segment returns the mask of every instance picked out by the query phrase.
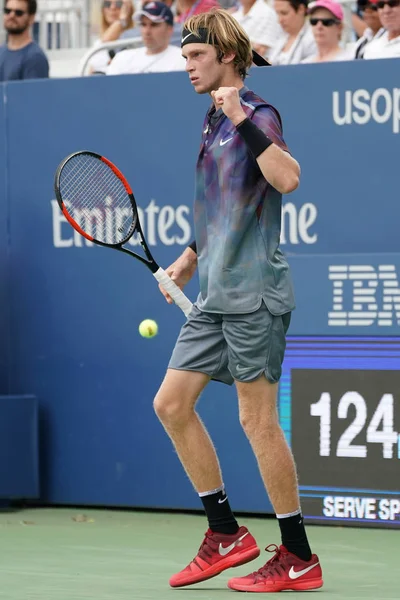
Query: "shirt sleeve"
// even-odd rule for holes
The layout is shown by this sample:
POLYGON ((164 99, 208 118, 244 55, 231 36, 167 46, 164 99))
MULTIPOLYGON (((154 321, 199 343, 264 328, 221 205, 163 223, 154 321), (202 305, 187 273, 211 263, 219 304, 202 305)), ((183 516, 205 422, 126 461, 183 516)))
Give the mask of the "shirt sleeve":
POLYGON ((47 59, 45 55, 40 53, 29 55, 23 65, 22 72, 22 79, 26 79, 49 78, 49 64, 47 59))
POLYGON ((290 152, 283 137, 282 125, 280 119, 276 110, 269 106, 261 106, 255 110, 251 119, 273 142, 283 150, 287 152, 290 152))

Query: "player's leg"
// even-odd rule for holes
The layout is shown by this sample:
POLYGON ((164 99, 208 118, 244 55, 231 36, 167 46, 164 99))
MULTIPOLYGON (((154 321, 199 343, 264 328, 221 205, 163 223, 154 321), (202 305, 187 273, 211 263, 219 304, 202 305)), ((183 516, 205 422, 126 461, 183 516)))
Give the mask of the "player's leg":
POLYGON ((278 518, 282 536, 282 542, 289 550, 305 560, 309 560, 311 553, 303 525, 300 525, 300 506, 296 470, 293 456, 279 423, 276 403, 277 397, 277 383, 270 383, 263 374, 256 381, 248 382, 236 382, 239 400, 239 407, 240 421, 253 449, 265 487, 278 518))
POLYGON ((154 401, 154 408, 157 415, 173 444, 180 460, 192 484, 199 493, 205 491, 222 487, 222 478, 219 464, 213 444, 195 408, 196 403, 202 391, 211 378, 203 373, 199 372, 168 369, 166 375, 154 401))
POLYGON ((227 353, 222 334, 221 320, 218 316, 205 314, 194 308, 188 320, 183 327, 174 350, 167 373, 154 402, 154 408, 173 444, 188 476, 201 499, 209 522, 209 529, 195 559, 182 571, 171 578, 170 583, 174 588, 199 582, 214 576, 227 568, 248 562, 259 555, 259 550, 255 541, 246 528, 239 527, 230 507, 225 491, 216 452, 211 440, 195 408, 198 397, 211 378, 215 378, 230 384, 233 380, 227 369, 227 353))
POLYGON ((243 591, 278 591, 282 589, 310 589, 322 586, 322 576, 316 555, 312 555, 305 530, 300 507, 296 469, 292 454, 279 423, 277 408, 277 389, 285 347, 285 338, 290 316, 272 316, 263 303, 259 311, 250 315, 239 315, 228 317, 224 324, 224 333, 228 342, 230 370, 235 377, 239 400, 240 421, 254 451, 262 478, 277 516, 281 532, 282 544, 271 561, 256 575, 230 580, 229 587, 243 591), (244 339, 243 330, 247 334, 244 339), (247 345, 242 339, 248 340, 247 345))

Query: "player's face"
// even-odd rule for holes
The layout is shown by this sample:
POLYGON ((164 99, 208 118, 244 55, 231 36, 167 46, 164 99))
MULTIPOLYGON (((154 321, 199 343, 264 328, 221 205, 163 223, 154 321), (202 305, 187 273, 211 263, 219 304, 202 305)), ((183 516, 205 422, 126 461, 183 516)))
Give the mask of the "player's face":
POLYGON ((283 30, 290 34, 298 32, 304 24, 305 18, 305 12, 301 7, 301 5, 297 11, 293 8, 288 0, 275 0, 274 7, 280 24, 283 30))
POLYGON ((18 35, 26 31, 30 26, 35 16, 28 14, 28 6, 26 0, 8 0, 5 6, 4 21, 4 29, 10 34, 18 35), (12 11, 8 14, 7 14, 8 10, 12 11), (19 11, 17 15, 15 11, 19 11))
POLYGON ((199 43, 186 44, 182 49, 182 54, 186 61, 186 70, 189 74, 190 80, 196 92, 200 94, 208 93, 220 87, 222 83, 227 70, 227 65, 220 63, 217 59, 217 53, 215 48, 211 45, 199 43))
POLYGON ((165 22, 159 23, 151 21, 148 17, 143 16, 141 19, 141 33, 144 45, 152 53, 159 53, 166 49, 169 43, 172 31, 172 27, 165 22))

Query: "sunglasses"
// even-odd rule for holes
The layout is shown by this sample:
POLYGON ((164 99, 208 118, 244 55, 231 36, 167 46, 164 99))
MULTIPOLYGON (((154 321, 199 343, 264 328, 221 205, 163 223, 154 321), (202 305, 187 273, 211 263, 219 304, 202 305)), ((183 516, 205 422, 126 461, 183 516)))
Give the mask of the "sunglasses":
MULTIPOLYGON (((330 27, 332 26, 340 23, 340 21, 336 19, 332 18, 310 18, 310 22, 311 26, 316 26, 319 22, 325 27, 330 27)), ((389 0, 392 1, 394 0, 389 0)))
POLYGON ((382 9, 387 5, 392 8, 400 6, 400 0, 386 0, 388 1, 379 0, 376 4, 376 5, 378 9, 382 9))
POLYGON ((377 13, 378 7, 376 4, 367 3, 366 5, 362 7, 362 12, 364 12, 368 9, 373 11, 377 13))
POLYGON ((122 0, 104 0, 103 4, 103 8, 111 8, 113 4, 115 5, 117 9, 121 9, 123 4, 122 0))
POLYGON ((21 17, 26 14, 28 14, 27 12, 20 9, 13 9, 5 7, 4 9, 4 13, 5 15, 9 15, 12 13, 14 13, 16 17, 21 17))

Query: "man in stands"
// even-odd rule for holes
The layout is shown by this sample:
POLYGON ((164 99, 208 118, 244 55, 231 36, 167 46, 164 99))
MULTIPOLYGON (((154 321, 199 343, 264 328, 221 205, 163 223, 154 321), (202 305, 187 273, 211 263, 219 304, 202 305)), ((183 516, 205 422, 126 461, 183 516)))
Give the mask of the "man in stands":
POLYGON ((180 48, 169 44, 173 33, 173 15, 169 7, 161 2, 153 1, 145 4, 137 14, 140 21, 140 28, 144 46, 140 48, 125 50, 118 53, 112 61, 107 71, 107 75, 146 73, 156 72, 183 71, 185 67, 185 61, 182 56, 180 48))
POLYGON ((31 34, 30 29, 34 21, 37 8, 37 4, 36 0, 5 0, 3 24, 4 28, 7 33, 7 43, 0 47, 0 81, 20 80, 40 78, 47 78, 49 75, 49 63, 44 53, 41 49, 33 40, 31 34))
POLYGON ((378 0, 377 4, 380 20, 383 27, 386 31, 377 39, 375 39, 368 44, 365 50, 364 59, 391 58, 400 57, 400 0, 378 0))

